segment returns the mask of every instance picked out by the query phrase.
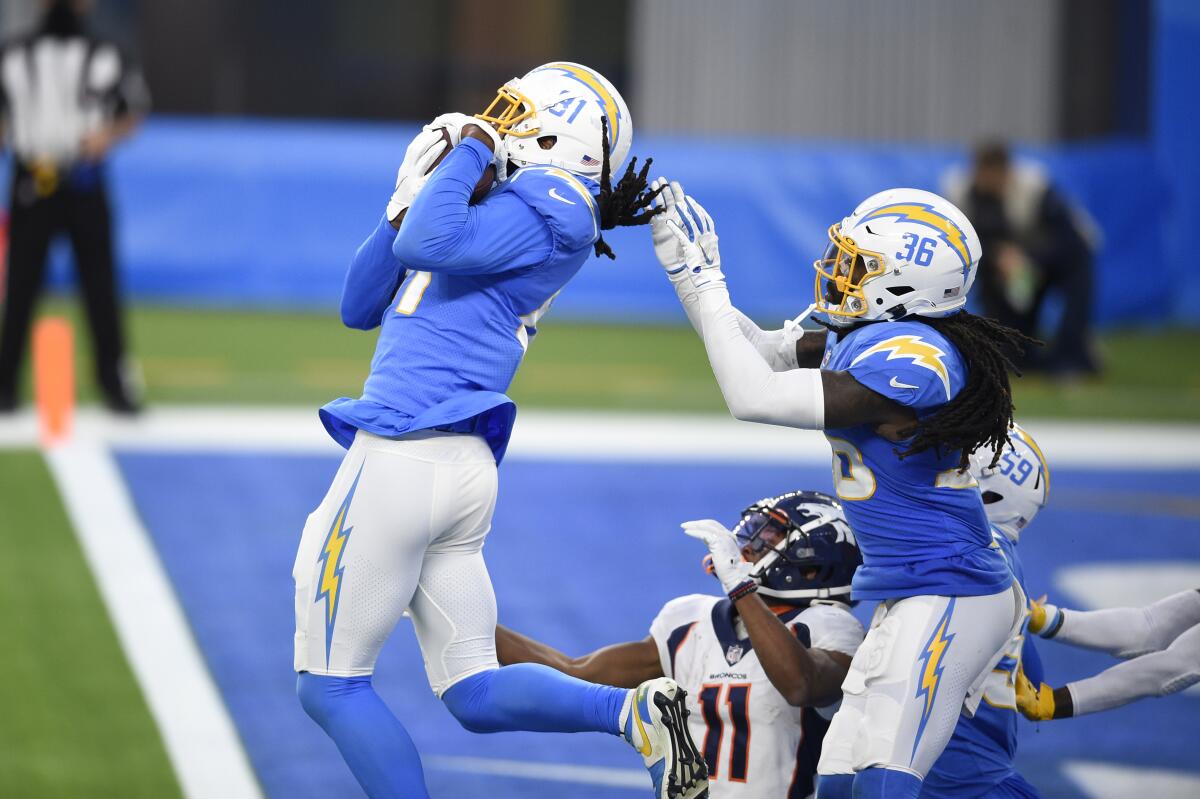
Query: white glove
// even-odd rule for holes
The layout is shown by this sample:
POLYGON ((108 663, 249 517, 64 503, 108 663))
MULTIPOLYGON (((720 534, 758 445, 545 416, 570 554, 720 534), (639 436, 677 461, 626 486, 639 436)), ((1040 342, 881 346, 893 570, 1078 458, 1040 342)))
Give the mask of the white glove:
POLYGON ((503 182, 507 177, 506 173, 508 160, 507 149, 504 140, 490 124, 473 116, 456 112, 448 112, 440 115, 423 127, 425 131, 446 130, 450 136, 451 146, 456 148, 461 142, 461 133, 463 128, 468 125, 476 125, 487 134, 492 141, 493 156, 492 163, 496 167, 497 177, 497 182, 503 182))
POLYGON ((679 293, 697 293, 724 286, 725 280, 721 267, 718 240, 712 219, 698 202, 685 194, 680 184, 660 178, 651 183, 651 189, 663 189, 655 199, 655 207, 662 207, 664 211, 651 218, 651 230, 656 256, 679 293))
POLYGON ((762 330, 748 317, 736 309, 739 327, 746 338, 772 367, 773 371, 785 371, 798 368, 796 345, 805 333, 801 323, 816 309, 814 303, 794 319, 784 321, 782 329, 776 330, 762 330))
POLYGON ((476 124, 486 128, 486 124, 469 115, 455 112, 441 114, 423 127, 423 131, 445 130, 449 133, 451 146, 457 146, 461 141, 461 129, 470 124, 476 124))
POLYGON ((417 195, 428 179, 427 173, 432 165, 448 146, 443 139, 440 131, 423 130, 413 140, 408 147, 403 161, 398 171, 394 193, 388 203, 386 214, 389 222, 394 221, 401 213, 409 208, 417 195))
POLYGON ((685 522, 681 526, 685 534, 702 540, 709 549, 712 567, 723 588, 731 599, 735 600, 757 590, 757 584, 750 575, 754 565, 742 558, 741 550, 733 533, 716 520, 707 519, 685 522))

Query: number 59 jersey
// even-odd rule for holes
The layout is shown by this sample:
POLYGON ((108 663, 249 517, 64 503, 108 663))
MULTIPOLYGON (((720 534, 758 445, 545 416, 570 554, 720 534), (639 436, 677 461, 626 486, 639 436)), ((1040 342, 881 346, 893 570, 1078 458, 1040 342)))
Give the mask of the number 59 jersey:
MULTIPOLYGON (((813 794, 822 738, 838 705, 819 709, 792 707, 769 680, 728 598, 691 594, 668 602, 651 624, 650 632, 658 648, 664 674, 676 680, 688 693, 689 725, 693 739, 699 744, 709 769, 711 799, 751 797, 758 799, 805 799, 813 794)), ((780 618, 806 646, 853 655, 864 636, 863 626, 846 610, 831 605, 814 605, 780 618)))
MULTIPOLYGON (((852 582, 854 599, 879 600, 921 595, 973 596, 994 594, 1008 587, 1014 578, 1002 554, 994 546, 977 483, 968 471, 958 471, 960 451, 942 452, 931 449, 901 458, 911 441, 893 442, 879 435, 871 424, 825 431, 833 452, 833 483, 864 558, 852 582)), ((846 333, 828 335, 823 370, 848 372, 859 384, 911 410, 924 421, 960 393, 968 378, 966 363, 953 344, 933 327, 917 321, 867 323, 846 333)))

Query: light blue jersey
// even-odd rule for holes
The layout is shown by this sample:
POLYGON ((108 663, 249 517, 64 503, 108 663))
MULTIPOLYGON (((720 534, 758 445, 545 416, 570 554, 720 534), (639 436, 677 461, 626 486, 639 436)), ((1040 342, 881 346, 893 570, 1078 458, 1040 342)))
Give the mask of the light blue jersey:
POLYGON ((506 393, 536 329, 538 319, 583 264, 600 233, 595 182, 557 168, 533 166, 520 169, 475 206, 468 199, 493 155, 480 142, 467 138, 444 159, 412 205, 398 235, 385 218, 357 252, 346 277, 341 314, 346 325, 367 330, 382 324, 370 374, 359 399, 341 398, 321 408, 320 418, 333 438, 347 448, 358 429, 389 438, 426 428, 479 434, 487 440, 499 463, 507 445, 517 409, 506 393))
MULTIPOLYGON (((892 442, 877 434, 871 424, 825 431, 833 451, 833 482, 861 549, 864 561, 852 581, 854 599, 879 600, 921 595, 974 596, 994 594, 1008 587, 1014 579, 1000 551, 995 547, 976 482, 968 472, 958 472, 960 451, 939 454, 932 449, 903 458, 899 457, 909 442, 892 442)), ((828 336, 823 370, 848 372, 857 382, 927 418, 956 396, 966 382, 966 366, 952 343, 927 324, 914 321, 868 323, 840 336, 832 333, 828 336)))
MULTIPOLYGON (((1018 739, 1018 714, 1015 704, 1015 680, 1019 667, 1036 684, 1040 684, 1044 676, 1040 658, 1030 639, 1023 634, 1013 640, 985 684, 983 698, 973 718, 960 717, 951 739, 922 784, 921 799, 999 799, 1003 797, 1037 797, 1041 795, 1016 771, 1014 763, 1018 739)), ((1024 571, 1015 547, 1008 538, 997 532, 994 536, 1024 590, 1024 571)))

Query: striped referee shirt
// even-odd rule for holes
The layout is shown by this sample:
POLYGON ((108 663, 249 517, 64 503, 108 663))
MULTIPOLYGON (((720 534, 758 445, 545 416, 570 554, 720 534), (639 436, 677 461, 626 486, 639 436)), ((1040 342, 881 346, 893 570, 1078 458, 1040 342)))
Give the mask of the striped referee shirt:
POLYGON ((125 115, 145 113, 149 107, 149 95, 140 72, 125 58, 115 45, 85 33, 63 36, 39 32, 16 40, 0 48, 0 110, 8 140, 18 160, 27 164, 47 161, 66 166, 78 159, 81 139, 125 115))

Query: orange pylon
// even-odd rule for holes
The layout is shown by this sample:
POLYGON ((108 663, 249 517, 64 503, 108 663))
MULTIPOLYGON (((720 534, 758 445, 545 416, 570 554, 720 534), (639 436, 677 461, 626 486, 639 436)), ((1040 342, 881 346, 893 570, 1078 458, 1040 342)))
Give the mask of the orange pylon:
POLYGON ((65 440, 70 432, 75 400, 73 337, 71 326, 66 319, 59 317, 44 317, 36 323, 33 332, 33 359, 34 395, 43 445, 48 447, 65 440))

